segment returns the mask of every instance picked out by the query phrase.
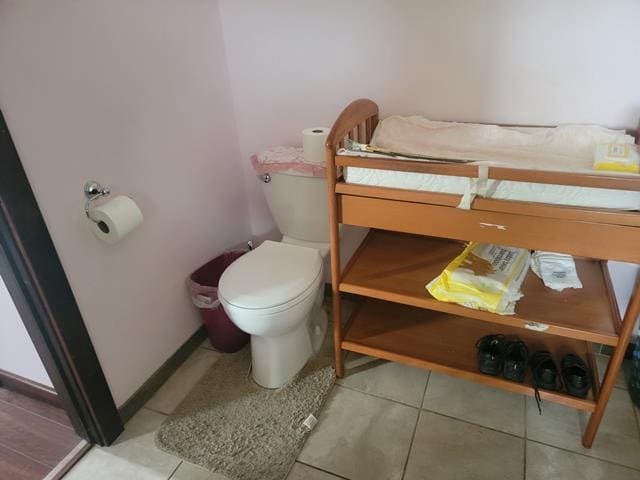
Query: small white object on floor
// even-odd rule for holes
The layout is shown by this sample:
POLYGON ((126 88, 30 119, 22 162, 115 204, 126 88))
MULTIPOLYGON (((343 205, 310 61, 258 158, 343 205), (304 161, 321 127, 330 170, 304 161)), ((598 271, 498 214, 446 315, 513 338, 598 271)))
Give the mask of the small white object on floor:
POLYGON ((318 421, 316 417, 312 414, 309 414, 309 415, 302 424, 310 430, 312 430, 315 425, 316 425, 318 421))
POLYGON ((542 279, 544 283, 547 287, 557 291, 561 291, 567 288, 574 288, 578 289, 582 288, 582 284, 578 276, 573 257, 570 255, 551 252, 535 251, 532 256, 531 267, 535 274, 542 279))

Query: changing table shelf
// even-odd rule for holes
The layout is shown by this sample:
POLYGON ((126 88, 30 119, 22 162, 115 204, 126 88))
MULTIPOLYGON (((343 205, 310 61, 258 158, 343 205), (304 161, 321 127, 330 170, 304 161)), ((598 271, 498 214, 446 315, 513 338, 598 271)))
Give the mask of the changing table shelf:
MULTIPOLYGON (((490 324, 459 316, 373 299, 366 299, 352 315, 347 324, 341 345, 342 349, 444 373, 491 386, 522 394, 534 396, 530 370, 524 383, 513 382, 500 377, 485 375, 478 371, 475 345, 478 338, 496 331, 490 324)), ((557 358, 568 352, 577 354, 589 361, 596 372, 588 341, 573 340, 523 331, 517 328, 502 326, 499 331, 507 335, 517 335, 527 343, 532 351, 547 349, 557 358)), ((542 399, 592 412, 596 406, 592 390, 585 399, 568 396, 564 393, 540 390, 540 395, 542 399)))
POLYGON ((620 317, 610 282, 606 262, 590 259, 576 258, 576 266, 583 288, 556 292, 546 287, 538 277, 530 271, 522 286, 523 298, 518 301, 515 315, 504 316, 467 308, 456 304, 441 302, 433 298, 425 288, 464 247, 463 243, 446 239, 377 230, 372 230, 346 267, 339 285, 340 291, 441 312, 500 325, 490 327, 487 333, 503 332, 505 326, 514 328, 521 337, 529 330, 542 331, 550 335, 617 346, 619 338, 620 317))

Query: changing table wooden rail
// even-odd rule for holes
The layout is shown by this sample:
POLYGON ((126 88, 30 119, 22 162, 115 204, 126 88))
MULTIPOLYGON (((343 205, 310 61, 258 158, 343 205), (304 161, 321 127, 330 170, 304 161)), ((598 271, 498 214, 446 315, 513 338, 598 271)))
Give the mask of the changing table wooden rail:
MULTIPOLYGON (((618 174, 553 171, 534 170, 488 166, 488 179, 505 180, 547 184, 640 191, 640 176, 635 174, 618 174)), ((374 158, 343 155, 335 155, 335 164, 340 167, 349 166, 385 170, 444 175, 478 178, 478 166, 471 164, 460 164, 440 163, 388 158, 374 158)))
MULTIPOLYGON (((523 384, 478 373, 475 361, 475 341, 490 332, 516 335, 525 340, 532 350, 549 349, 558 358, 562 353, 573 352, 588 360, 594 372, 594 387, 588 398, 581 399, 559 392, 541 391, 541 398, 591 412, 582 443, 588 448, 592 445, 614 385, 640 308, 640 287, 638 283, 624 317, 620 317, 605 260, 619 260, 640 264, 640 213, 521 202, 476 197, 469 211, 457 208, 461 195, 347 184, 339 174, 341 166, 473 177, 477 177, 478 169, 474 165, 433 163, 386 158, 355 157, 337 154, 347 137, 368 144, 378 122, 378 106, 370 100, 361 98, 349 105, 336 120, 326 142, 326 155, 329 202, 334 333, 336 375, 344 376, 343 349, 445 373, 531 396, 534 390, 529 377, 523 384), (460 241, 470 240, 567 253, 580 257, 576 261, 584 289, 559 293, 546 289, 538 279, 530 274, 523 285, 524 298, 517 303, 515 316, 502 316, 437 301, 424 288, 462 248, 460 241), (340 264, 339 223, 374 228, 343 271, 340 264), (614 351, 602 384, 598 386, 598 377, 591 346, 593 342, 611 345, 614 351), (343 327, 340 297, 341 291, 360 295, 363 301, 343 327)), ((593 173, 554 172, 497 167, 488 167, 491 179, 640 191, 640 175, 601 175, 593 173)))

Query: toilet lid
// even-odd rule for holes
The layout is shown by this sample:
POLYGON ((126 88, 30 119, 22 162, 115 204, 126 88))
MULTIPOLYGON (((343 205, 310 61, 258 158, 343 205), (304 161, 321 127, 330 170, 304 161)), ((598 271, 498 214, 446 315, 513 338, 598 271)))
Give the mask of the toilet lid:
POLYGON ((270 241, 265 241, 262 245, 238 259, 229 267, 225 271, 220 279, 217 294, 227 302, 240 308, 255 309, 264 309, 274 307, 289 302, 297 297, 310 287, 322 270, 322 257, 316 249, 270 241))

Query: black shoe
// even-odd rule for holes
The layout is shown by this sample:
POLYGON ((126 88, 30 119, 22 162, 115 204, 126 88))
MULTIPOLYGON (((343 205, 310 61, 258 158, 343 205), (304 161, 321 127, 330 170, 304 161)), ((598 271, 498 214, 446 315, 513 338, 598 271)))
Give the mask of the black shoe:
POLYGON ((591 386, 592 372, 581 358, 573 354, 567 354, 562 358, 561 363, 562 378, 565 386, 566 391, 568 394, 576 397, 585 398, 591 386))
POLYGON ((506 344, 503 357, 503 363, 502 376, 506 379, 518 382, 523 382, 525 378, 529 355, 529 350, 523 341, 519 340, 512 341, 508 341, 506 344))
POLYGON ((558 384, 559 375, 558 368, 550 353, 547 351, 539 351, 533 354, 531 363, 533 375, 533 383, 535 390, 535 396, 538 408, 540 414, 542 414, 541 405, 541 400, 539 392, 540 387, 542 389, 555 391, 559 390, 559 382, 558 384))
POLYGON ((498 334, 496 335, 488 335, 479 339, 476 344, 479 370, 483 373, 490 375, 496 376, 502 371, 502 360, 505 343, 505 339, 504 335, 498 334))

